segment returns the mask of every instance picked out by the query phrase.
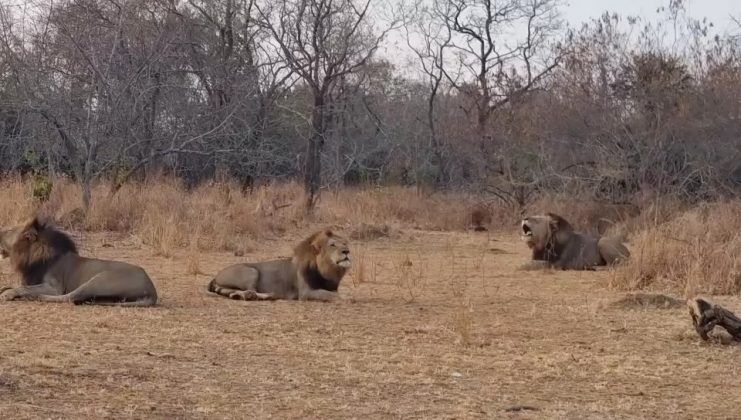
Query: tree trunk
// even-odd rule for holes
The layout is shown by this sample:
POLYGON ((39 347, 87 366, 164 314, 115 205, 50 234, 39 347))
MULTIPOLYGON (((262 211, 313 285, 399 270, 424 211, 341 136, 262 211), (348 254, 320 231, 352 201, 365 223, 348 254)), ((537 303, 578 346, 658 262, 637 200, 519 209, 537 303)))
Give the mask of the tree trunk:
POLYGON ((437 169, 434 182, 436 187, 440 187, 447 178, 447 168, 444 153, 437 134, 434 115, 435 101, 439 84, 439 80, 433 87, 429 96, 428 97, 428 104, 427 115, 429 131, 429 146, 431 147, 433 154, 433 165, 437 169))
POLYGON ((86 158, 83 165, 81 182, 82 192, 82 201, 83 209, 86 213, 90 207, 92 195, 93 165, 97 157, 97 152, 98 144, 91 140, 91 143, 88 147, 86 158))
POLYGON ((306 196, 306 211, 311 212, 314 208, 319 196, 319 191, 321 183, 321 154, 324 143, 324 95, 320 92, 315 92, 314 105, 312 116, 312 133, 308 141, 305 172, 304 177, 304 185, 306 196))
POLYGON ((155 85, 149 105, 150 107, 144 127, 146 140, 144 154, 143 152, 144 157, 149 159, 149 163, 145 167, 144 173, 146 178, 156 174, 158 170, 158 163, 154 157, 155 152, 154 143, 159 100, 161 92, 160 88, 161 84, 161 77, 159 72, 156 72, 153 77, 154 79, 155 85))
POLYGON ((82 201, 83 209, 86 213, 88 211, 91 203, 91 181, 86 175, 82 182, 82 201))

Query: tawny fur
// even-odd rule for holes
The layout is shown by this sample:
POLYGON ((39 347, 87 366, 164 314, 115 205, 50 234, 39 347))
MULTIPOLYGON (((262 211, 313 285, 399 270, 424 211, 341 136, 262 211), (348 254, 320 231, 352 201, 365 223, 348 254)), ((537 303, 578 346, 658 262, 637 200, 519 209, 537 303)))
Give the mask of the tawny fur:
POLYGON ((141 267, 122 262, 86 258, 78 255, 77 247, 69 236, 36 218, 25 225, 0 232, 0 253, 4 256, 9 256, 13 267, 21 276, 22 286, 14 288, 6 287, 0 291, 0 300, 36 300, 50 302, 71 302, 76 304, 85 303, 128 306, 150 306, 156 304, 157 300, 156 290, 150 278, 141 267))
POLYGON ((313 234, 299 243, 294 249, 292 258, 284 258, 265 262, 234 264, 221 270, 208 285, 208 290, 213 293, 234 299, 251 300, 292 299, 329 301, 339 299, 337 291, 341 281, 350 268, 350 251, 345 239, 334 234, 328 229, 313 234))
POLYGON ((562 217, 553 213, 547 213, 546 215, 528 216, 521 221, 521 234, 525 242, 532 250, 532 259, 535 263, 530 266, 541 265, 555 268, 580 270, 617 263, 630 257, 630 253, 619 238, 611 237, 598 237, 576 232, 570 223, 562 217))

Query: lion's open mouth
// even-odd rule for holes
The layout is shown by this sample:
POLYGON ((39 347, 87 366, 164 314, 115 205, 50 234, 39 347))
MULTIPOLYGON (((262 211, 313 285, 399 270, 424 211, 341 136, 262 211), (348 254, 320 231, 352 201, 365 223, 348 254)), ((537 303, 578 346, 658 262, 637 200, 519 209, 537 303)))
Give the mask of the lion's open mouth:
POLYGON ((524 221, 522 225, 523 235, 527 237, 531 237, 533 234, 532 230, 524 221))

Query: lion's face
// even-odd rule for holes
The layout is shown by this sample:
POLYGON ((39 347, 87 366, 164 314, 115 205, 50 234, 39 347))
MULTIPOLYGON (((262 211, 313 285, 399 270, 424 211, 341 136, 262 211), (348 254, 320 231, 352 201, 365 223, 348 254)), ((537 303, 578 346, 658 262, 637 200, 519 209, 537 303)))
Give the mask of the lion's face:
POLYGON ((338 284, 350 268, 352 264, 351 263, 350 251, 347 240, 342 237, 335 234, 329 229, 316 232, 298 244, 294 249, 293 261, 300 272, 310 268, 316 269, 325 280, 330 280, 338 284))
POLYGON ((543 250, 554 235, 567 234, 572 231, 572 227, 566 220, 559 216, 552 213, 544 215, 537 215, 525 217, 521 222, 521 238, 527 244, 530 249, 543 250))
POLYGON ((333 265, 346 270, 350 268, 352 264, 351 263, 350 250, 347 241, 343 238, 333 234, 331 237, 327 237, 321 238, 319 242, 320 258, 333 265))
POLYGON ((537 215, 535 216, 529 216, 521 220, 521 239, 526 243, 529 248, 541 250, 545 247, 551 235, 550 226, 550 221, 548 216, 543 216, 537 215))

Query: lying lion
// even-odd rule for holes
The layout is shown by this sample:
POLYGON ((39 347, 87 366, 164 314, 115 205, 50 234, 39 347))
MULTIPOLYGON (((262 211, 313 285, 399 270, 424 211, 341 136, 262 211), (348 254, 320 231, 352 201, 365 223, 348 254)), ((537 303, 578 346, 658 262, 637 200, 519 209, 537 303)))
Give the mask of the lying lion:
POLYGON ((0 232, 0 255, 4 258, 9 257, 13 268, 20 274, 22 286, 15 288, 8 287, 0 288, 0 301, 6 301, 20 299, 50 302, 71 302, 75 304, 87 303, 122 306, 150 306, 157 303, 156 288, 143 268, 122 262, 92 259, 79 256, 76 246, 69 236, 55 229, 46 223, 35 218, 25 225, 0 232))
POLYGON ((586 234, 575 232, 570 223, 563 218, 553 213, 526 217, 521 222, 522 238, 532 250, 532 260, 553 268, 582 270, 612 264, 629 258, 630 254, 619 238, 609 237, 596 237, 586 234))
POLYGON ((294 299, 305 300, 332 301, 339 298, 337 291, 340 282, 351 266, 350 251, 346 240, 334 234, 329 230, 324 230, 310 236, 295 247, 293 257, 264 262, 235 264, 221 270, 208 285, 207 291, 234 299, 248 300, 294 299))

